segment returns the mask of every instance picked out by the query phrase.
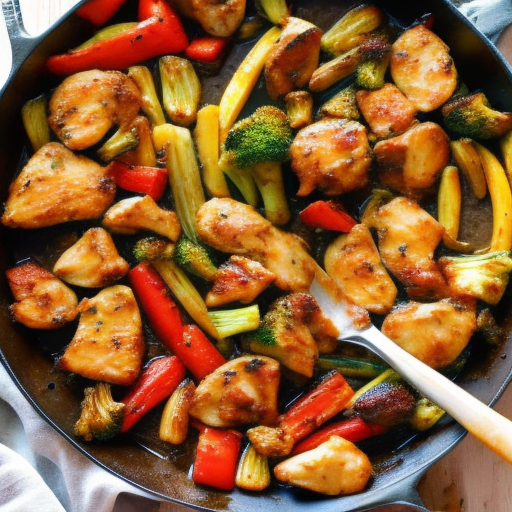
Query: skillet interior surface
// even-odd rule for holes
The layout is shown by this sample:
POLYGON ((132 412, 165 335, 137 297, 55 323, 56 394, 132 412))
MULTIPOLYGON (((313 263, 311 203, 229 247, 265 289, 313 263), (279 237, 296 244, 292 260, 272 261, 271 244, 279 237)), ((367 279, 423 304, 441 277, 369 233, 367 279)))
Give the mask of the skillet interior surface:
MULTIPOLYGON (((26 396, 46 419, 74 445, 100 465, 122 478, 161 497, 174 500, 199 508, 236 511, 263 510, 278 504, 289 510, 298 510, 303 506, 320 511, 362 510, 380 504, 403 500, 426 468, 455 445, 464 434, 464 430, 447 418, 427 434, 417 436, 413 439, 403 438, 382 439, 380 446, 373 446, 376 476, 369 490, 359 495, 336 498, 321 498, 275 485, 263 493, 249 494, 239 491, 224 493, 195 486, 188 475, 193 450, 191 444, 184 447, 171 448, 142 433, 157 422, 156 414, 148 417, 132 435, 104 444, 82 443, 73 436, 73 426, 78 416, 81 396, 65 374, 54 370, 54 360, 48 356, 52 341, 38 339, 26 329, 12 323, 8 308, 13 299, 4 276, 1 281, 0 301, 0 345, 2 361, 26 396)), ((447 3, 441 0, 403 4, 400 0, 378 2, 391 15, 406 26, 422 15, 433 13, 434 29, 450 47, 458 70, 471 90, 482 89, 497 109, 512 111, 512 79, 506 65, 493 48, 447 3)), ((88 34, 88 28, 76 15, 72 14, 38 40, 33 51, 6 87, 0 100, 0 122, 1 200, 5 201, 9 183, 25 156, 25 138, 19 112, 24 102, 51 88, 56 81, 45 74, 43 64, 46 56, 66 50, 83 41, 88 34)), ((484 357, 471 359, 459 379, 460 385, 487 403, 495 403, 510 379, 512 358, 504 356, 511 353, 511 340, 509 334, 503 346, 485 352, 484 357)), ((353 6, 355 2, 302 0, 293 3, 296 14, 307 13, 308 18, 327 28, 329 22, 353 6)), ((1 227, 0 268, 2 275, 19 257, 11 248, 20 246, 20 235, 1 227)), ((510 291, 506 292, 498 318, 508 334, 511 325, 510 291)), ((210 93, 213 99, 219 90, 213 79, 210 93)))

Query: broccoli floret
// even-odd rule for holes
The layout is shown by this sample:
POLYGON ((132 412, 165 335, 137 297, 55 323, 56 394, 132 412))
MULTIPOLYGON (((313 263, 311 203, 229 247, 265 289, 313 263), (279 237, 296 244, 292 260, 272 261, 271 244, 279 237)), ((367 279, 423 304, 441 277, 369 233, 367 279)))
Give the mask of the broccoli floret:
POLYGON ((488 253, 476 255, 452 256, 444 256, 439 259, 439 265, 453 293, 462 296, 474 297, 492 305, 498 304, 508 283, 512 265, 512 259, 509 251, 496 251, 488 253))
POLYGON ((243 332, 252 331, 258 328, 260 323, 260 313, 258 304, 254 304, 246 307, 224 310, 210 311, 209 315, 222 338, 226 338, 243 332))
POLYGON ((174 249, 173 259, 180 266, 191 273, 210 281, 214 279, 217 272, 217 268, 213 262, 210 254, 205 246, 194 242, 182 235, 178 240, 174 249))
POLYGON ((385 38, 375 37, 364 41, 359 48, 360 52, 360 61, 356 69, 355 76, 355 83, 357 87, 369 90, 376 90, 382 88, 385 82, 385 77, 389 62, 391 46, 385 38))
POLYGON ((76 436, 84 438, 86 441, 97 440, 107 440, 119 433, 124 416, 125 410, 125 404, 117 402, 113 399, 111 392, 111 385, 104 382, 99 382, 93 387, 89 387, 84 390, 85 397, 81 404, 81 415, 75 425, 74 431, 76 436))
POLYGON ((261 195, 267 218, 275 224, 285 224, 289 219, 290 215, 285 192, 282 174, 281 163, 289 161, 289 148, 293 140, 294 135, 285 112, 275 106, 264 106, 258 108, 252 115, 237 122, 229 132, 222 147, 219 165, 222 170, 238 188, 248 203, 255 206, 258 199, 254 195, 254 189, 261 195))
POLYGON ((137 241, 134 246, 132 251, 134 256, 138 262, 146 260, 150 261, 157 259, 170 259, 173 255, 175 249, 175 245, 167 240, 156 237, 147 237, 137 241))
POLYGON ((475 139, 489 139, 499 137, 503 135, 512 128, 512 113, 499 111, 492 108, 485 94, 480 92, 474 94, 458 97, 444 105, 441 110, 445 126, 450 131, 454 132, 459 135, 475 139))

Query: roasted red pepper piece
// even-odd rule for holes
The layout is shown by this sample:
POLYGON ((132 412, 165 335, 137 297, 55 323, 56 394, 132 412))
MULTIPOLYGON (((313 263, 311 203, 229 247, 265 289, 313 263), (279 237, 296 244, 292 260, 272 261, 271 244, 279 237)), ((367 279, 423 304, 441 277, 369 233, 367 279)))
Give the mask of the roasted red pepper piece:
POLYGON ((156 201, 162 198, 168 182, 168 171, 164 168, 129 165, 120 161, 114 160, 107 166, 107 173, 113 177, 118 186, 128 191, 150 195, 156 201))
POLYGON ((87 3, 77 9, 77 14, 82 18, 97 26, 101 26, 108 22, 126 0, 89 0, 87 3))
POLYGON ((230 39, 212 36, 202 36, 193 39, 185 51, 186 56, 190 59, 207 63, 213 63, 219 61, 225 53, 230 43, 230 39))
POLYGON ((170 6, 168 1, 164 0, 139 0, 138 9, 138 20, 142 21, 152 17, 172 18, 174 16, 179 22, 179 18, 177 14, 170 6))
POLYGON ((133 28, 113 37, 99 41, 86 48, 50 57, 47 61, 47 67, 50 72, 61 75, 68 75, 90 69, 100 69, 104 70, 117 69, 124 69, 148 59, 166 54, 180 53, 185 50, 188 45, 188 38, 180 20, 170 6, 166 4, 165 12, 162 4, 161 11, 166 15, 158 16, 153 16, 142 21, 133 28))
POLYGON ((312 203, 299 213, 300 220, 307 226, 313 228, 319 228, 344 232, 349 232, 357 222, 347 213, 343 209, 340 205, 330 200, 320 200, 312 203))
POLYGON ((331 436, 336 435, 354 443, 385 432, 385 427, 379 425, 366 423, 362 418, 355 417, 344 421, 334 423, 315 432, 305 439, 294 446, 291 455, 296 455, 303 452, 308 451, 317 447, 324 442, 328 440, 331 436))
POLYGON ((124 418, 121 428, 121 432, 126 432, 143 416, 166 398, 170 396, 184 378, 186 371, 185 367, 177 356, 166 356, 152 359, 125 396, 120 401, 126 405, 124 418))
POLYGON ((304 437, 312 432, 326 421, 343 410, 351 398, 355 393, 344 377, 338 371, 333 371, 326 376, 314 389, 307 393, 291 406, 289 410, 282 415, 279 422, 279 426, 296 441, 304 437))
POLYGON ((230 429, 220 429, 209 427, 205 427, 200 431, 193 471, 192 476, 194 483, 213 487, 224 490, 232 490, 235 485, 235 480, 238 457, 241 447, 241 433, 230 429))

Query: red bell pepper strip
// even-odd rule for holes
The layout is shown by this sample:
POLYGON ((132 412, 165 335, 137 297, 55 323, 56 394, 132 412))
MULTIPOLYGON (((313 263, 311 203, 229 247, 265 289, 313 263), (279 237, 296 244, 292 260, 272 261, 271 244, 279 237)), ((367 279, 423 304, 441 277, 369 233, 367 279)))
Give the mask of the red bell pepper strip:
POLYGON ((307 226, 313 228, 319 228, 344 232, 349 232, 356 223, 356 222, 349 214, 345 212, 341 206, 330 200, 320 200, 312 203, 299 213, 300 220, 307 226))
POLYGON ((177 356, 165 356, 153 359, 144 370, 125 396, 121 399, 121 403, 125 403, 125 414, 121 428, 121 432, 125 432, 131 428, 144 415, 165 399, 170 396, 184 378, 186 371, 185 367, 177 356))
POLYGON ((149 323, 155 334, 165 347, 172 351, 174 346, 183 340, 183 325, 179 308, 175 302, 169 294, 170 293, 166 284, 155 269, 147 262, 142 262, 130 270, 128 274, 128 278, 136 296, 140 303, 148 318, 149 323))
POLYGON ((188 45, 188 38, 181 22, 171 9, 172 16, 162 17, 154 16, 140 22, 133 28, 113 37, 99 41, 85 48, 63 54, 51 56, 47 61, 47 67, 50 72, 61 75, 68 75, 90 69, 100 69, 104 70, 117 69, 124 69, 148 59, 166 54, 180 53, 185 50, 188 45))
POLYGON ((77 9, 77 13, 81 18, 86 20, 96 26, 101 26, 108 22, 126 0, 89 0, 87 3, 77 9))
POLYGON ((235 487, 235 482, 237 463, 241 446, 241 442, 242 434, 236 431, 229 429, 224 430, 210 427, 206 427, 200 431, 197 448, 196 457, 194 462, 192 478, 195 484, 205 485, 224 490, 231 490, 235 487))
POLYGON ((107 173, 113 177, 118 186, 128 191, 150 195, 156 201, 162 198, 168 182, 168 171, 164 168, 140 166, 133 166, 114 159, 107 167, 107 173))
POLYGON ((314 449, 334 435, 338 436, 355 443, 382 433, 386 430, 384 426, 373 424, 369 424, 359 417, 355 417, 350 419, 335 423, 325 427, 313 433, 302 441, 296 444, 292 450, 291 455, 296 455, 300 453, 314 449))
POLYGON ((185 51, 185 55, 190 59, 207 63, 213 63, 219 61, 224 54, 230 43, 230 39, 226 38, 211 36, 203 36, 193 39, 185 51))
POLYGON ((339 372, 335 371, 328 374, 314 389, 307 393, 291 406, 289 410, 282 415, 278 425, 296 441, 308 435, 325 422, 343 410, 355 392, 339 372))
POLYGON ((141 21, 152 17, 173 18, 173 17, 178 21, 180 21, 178 15, 169 4, 169 2, 165 0, 139 0, 138 9, 138 20, 141 21))

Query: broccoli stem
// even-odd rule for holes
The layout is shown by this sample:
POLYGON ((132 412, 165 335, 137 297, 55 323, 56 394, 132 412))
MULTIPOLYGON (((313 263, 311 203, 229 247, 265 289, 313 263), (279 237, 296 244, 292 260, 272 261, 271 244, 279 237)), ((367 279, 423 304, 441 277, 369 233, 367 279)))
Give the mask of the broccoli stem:
POLYGON ((220 336, 223 338, 229 337, 240 333, 258 329, 260 322, 260 314, 258 304, 255 304, 245 307, 226 310, 211 311, 208 313, 210 318, 214 324, 220 336))

